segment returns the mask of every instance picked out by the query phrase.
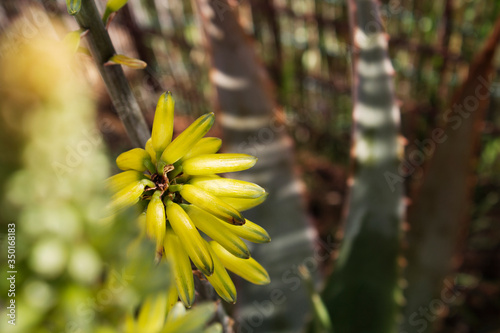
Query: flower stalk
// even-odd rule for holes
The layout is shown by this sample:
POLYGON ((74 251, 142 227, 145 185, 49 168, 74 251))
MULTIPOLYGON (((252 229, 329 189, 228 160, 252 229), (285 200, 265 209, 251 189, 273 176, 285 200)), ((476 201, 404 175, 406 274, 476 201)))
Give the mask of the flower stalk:
POLYGON ((108 33, 103 23, 95 3, 93 0, 81 1, 81 8, 74 16, 81 29, 89 31, 86 35, 87 41, 91 54, 104 81, 108 92, 119 117, 123 123, 130 139, 133 145, 139 147, 144 147, 149 137, 149 131, 140 108, 121 67, 117 65, 109 66, 104 66, 116 53, 108 33))

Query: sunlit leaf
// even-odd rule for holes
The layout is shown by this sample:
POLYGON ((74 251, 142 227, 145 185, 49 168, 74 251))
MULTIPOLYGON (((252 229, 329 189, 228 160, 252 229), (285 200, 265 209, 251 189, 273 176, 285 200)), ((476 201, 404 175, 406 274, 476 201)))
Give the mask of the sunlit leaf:
POLYGON ((124 55, 116 54, 110 58, 110 59, 104 64, 108 66, 111 65, 122 65, 135 69, 143 69, 147 67, 147 63, 141 60, 126 56, 124 55))

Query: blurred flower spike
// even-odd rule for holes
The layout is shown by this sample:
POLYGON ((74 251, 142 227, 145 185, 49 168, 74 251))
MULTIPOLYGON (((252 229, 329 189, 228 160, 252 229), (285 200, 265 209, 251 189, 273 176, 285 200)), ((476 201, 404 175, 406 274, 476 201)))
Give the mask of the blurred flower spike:
POLYGON ((217 154, 222 142, 218 138, 204 137, 214 123, 214 113, 202 115, 173 140, 174 101, 170 93, 163 93, 160 98, 156 109, 151 136, 144 149, 136 148, 123 153, 117 157, 116 163, 123 172, 108 178, 107 185, 114 194, 110 206, 114 213, 135 205, 145 207, 138 219, 145 234, 156 243, 156 260, 166 260, 173 269, 178 296, 187 308, 194 303, 194 283, 191 262, 208 280, 222 299, 233 304, 237 300, 235 287, 226 269, 255 284, 268 284, 270 280, 266 270, 252 258, 243 239, 257 243, 270 242, 269 234, 261 227, 243 217, 241 212, 256 206, 266 200, 267 194, 263 188, 253 183, 220 177, 216 174, 246 170, 254 166, 257 160, 254 156, 242 154, 217 154), (199 231, 203 232, 212 241, 207 241, 199 231))
POLYGON ((177 302, 177 292, 169 292, 148 296, 140 308, 136 316, 129 315, 126 317, 124 333, 135 333, 139 332, 146 333, 175 333, 198 332, 202 333, 223 332, 222 325, 218 323, 208 324, 213 318, 217 309, 217 305, 213 303, 201 303, 191 310, 187 311, 181 302, 177 302))
POLYGON ((222 333, 222 328, 221 324, 217 323, 210 324, 214 316, 217 309, 217 305, 213 303, 201 303, 188 312, 181 302, 177 302, 177 292, 175 291, 161 292, 155 295, 149 295, 145 300, 138 312, 136 316, 129 314, 125 319, 124 333, 135 333, 139 332, 146 333, 183 333, 190 332, 211 333, 213 332, 222 333))

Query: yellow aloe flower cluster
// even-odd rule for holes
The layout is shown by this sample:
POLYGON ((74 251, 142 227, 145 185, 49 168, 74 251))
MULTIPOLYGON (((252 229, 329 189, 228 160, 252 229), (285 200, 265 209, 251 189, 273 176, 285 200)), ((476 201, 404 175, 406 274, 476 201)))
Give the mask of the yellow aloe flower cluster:
POLYGON ((221 140, 213 137, 204 137, 214 123, 214 113, 209 113, 200 117, 173 140, 174 101, 170 93, 164 93, 160 98, 156 109, 151 136, 144 149, 136 148, 118 155, 116 163, 123 172, 108 178, 108 186, 114 193, 110 206, 115 211, 140 203, 145 203, 145 209, 139 218, 148 237, 156 241, 156 258, 165 260, 172 266, 179 297, 188 308, 193 304, 195 294, 191 261, 208 280, 223 300, 233 303, 237 300, 235 287, 226 269, 255 284, 266 284, 270 282, 269 276, 264 268, 250 256, 250 252, 242 238, 255 243, 270 242, 270 237, 263 228, 243 217, 240 212, 256 206, 266 199, 267 193, 261 186, 245 181, 223 178, 216 174, 250 169, 256 162, 257 158, 244 154, 216 154, 221 146, 221 140), (212 239, 208 242, 199 231, 212 239))

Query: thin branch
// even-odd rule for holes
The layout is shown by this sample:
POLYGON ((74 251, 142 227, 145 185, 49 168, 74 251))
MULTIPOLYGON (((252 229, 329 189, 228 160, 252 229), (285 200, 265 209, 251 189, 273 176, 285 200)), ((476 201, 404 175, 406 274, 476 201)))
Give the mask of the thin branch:
POLYGON ((124 125, 130 139, 134 146, 144 147, 150 135, 150 133, 140 108, 121 67, 117 65, 111 66, 104 66, 105 63, 116 53, 108 33, 104 26, 94 1, 92 0, 82 1, 82 6, 80 12, 74 16, 81 28, 90 32, 86 35, 90 50, 100 74, 104 81, 113 104, 116 109, 119 116, 124 125))

